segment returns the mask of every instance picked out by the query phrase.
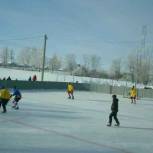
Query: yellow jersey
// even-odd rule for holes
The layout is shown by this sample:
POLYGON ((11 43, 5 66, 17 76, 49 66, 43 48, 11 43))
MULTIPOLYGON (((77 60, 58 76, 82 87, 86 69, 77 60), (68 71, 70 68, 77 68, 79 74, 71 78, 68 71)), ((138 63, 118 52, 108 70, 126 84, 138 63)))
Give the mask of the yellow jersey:
POLYGON ((68 91, 70 92, 73 91, 74 89, 73 85, 69 84, 68 83, 67 90, 68 91))
POLYGON ((0 92, 0 99, 4 99, 9 100, 11 96, 11 95, 8 89, 1 89, 0 92))
POLYGON ((132 88, 130 91, 130 96, 132 97, 136 97, 137 93, 136 88, 132 88))

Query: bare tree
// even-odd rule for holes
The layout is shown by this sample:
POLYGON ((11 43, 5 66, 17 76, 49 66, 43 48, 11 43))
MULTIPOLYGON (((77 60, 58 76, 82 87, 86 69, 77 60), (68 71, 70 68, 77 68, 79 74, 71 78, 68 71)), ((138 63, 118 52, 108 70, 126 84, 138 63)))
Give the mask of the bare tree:
POLYGON ((35 48, 31 48, 27 47, 28 48, 23 48, 19 53, 18 58, 17 56, 18 62, 18 63, 24 65, 29 66, 40 69, 42 65, 42 51, 39 49, 35 48))
POLYGON ((90 68, 90 64, 91 60, 90 59, 90 55, 84 54, 83 57, 83 67, 87 70, 91 69, 90 68))
POLYGON ((24 65, 30 65, 30 60, 31 56, 30 49, 31 48, 28 47, 24 48, 20 51, 18 56, 17 59, 18 63, 24 65))
POLYGON ((15 54, 13 49, 11 49, 9 53, 10 63, 14 63, 15 61, 15 54))
POLYGON ((38 56, 37 49, 35 48, 29 48, 29 51, 28 51, 31 56, 28 58, 30 58, 29 61, 29 65, 33 67, 37 66, 36 65, 37 59, 38 61, 38 56))
POLYGON ((121 60, 119 57, 118 59, 114 59, 112 62, 111 69, 110 68, 111 72, 111 75, 113 78, 118 80, 121 76, 121 60))
POLYGON ((51 59, 50 57, 49 64, 49 68, 53 71, 59 70, 61 67, 61 61, 59 57, 58 57, 55 53, 51 59))
POLYGON ((42 50, 37 48, 31 48, 29 51, 31 55, 30 60, 30 64, 29 62, 30 66, 31 66, 37 69, 41 69, 42 65, 42 50))
POLYGON ((82 64, 83 68, 82 71, 84 75, 88 75, 86 76, 90 75, 91 76, 95 76, 97 71, 100 69, 101 61, 101 57, 98 56, 93 54, 94 55, 86 54, 84 55, 83 56, 83 66, 82 64))
POLYGON ((96 55, 91 55, 90 57, 91 69, 92 71, 96 71, 100 68, 101 62, 101 57, 96 55))
POLYGON ((152 50, 153 49, 141 50, 143 49, 138 49, 137 52, 130 54, 128 60, 128 70, 131 75, 131 78, 133 82, 142 83, 147 84, 150 80, 151 74, 152 72, 151 68, 153 64, 152 57, 153 59, 152 50))
POLYGON ((2 63, 5 65, 9 64, 14 63, 15 57, 14 50, 12 49, 10 49, 6 47, 7 48, 3 48, 0 52, 0 56, 1 62, 2 63))
POLYGON ((74 54, 68 54, 67 56, 66 54, 65 61, 65 66, 67 67, 65 67, 67 71, 71 72, 72 75, 73 70, 75 70, 77 66, 76 57, 74 54))
POLYGON ((0 53, 1 58, 1 62, 5 65, 9 64, 8 63, 9 55, 9 50, 6 46, 6 48, 3 48, 1 51, 1 55, 0 53))
POLYGON ((127 70, 129 73, 130 77, 133 83, 134 81, 135 83, 136 79, 138 70, 138 64, 137 66, 138 62, 137 64, 137 58, 135 54, 133 53, 129 55, 128 58, 127 66, 127 70))

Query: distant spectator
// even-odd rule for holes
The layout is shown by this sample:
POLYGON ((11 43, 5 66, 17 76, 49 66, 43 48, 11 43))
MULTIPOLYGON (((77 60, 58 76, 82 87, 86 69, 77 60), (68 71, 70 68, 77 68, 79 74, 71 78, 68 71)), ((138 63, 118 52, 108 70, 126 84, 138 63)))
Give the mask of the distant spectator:
POLYGON ((31 75, 28 80, 29 81, 33 80, 31 78, 31 75))
POLYGON ((32 80, 35 81, 37 81, 37 77, 38 76, 34 75, 32 80))
POLYGON ((11 79, 10 75, 7 79, 7 80, 11 80, 11 79))

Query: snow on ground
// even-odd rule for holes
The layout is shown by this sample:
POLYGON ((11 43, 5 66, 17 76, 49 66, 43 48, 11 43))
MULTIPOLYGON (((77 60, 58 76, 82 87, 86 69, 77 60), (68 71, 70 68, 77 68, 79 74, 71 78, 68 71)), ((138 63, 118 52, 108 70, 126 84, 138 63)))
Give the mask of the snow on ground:
POLYGON ((106 126, 108 119, 112 98, 111 100, 111 95, 91 92, 75 92, 75 100, 68 100, 65 91, 25 91, 23 94, 23 98, 20 104, 20 110, 12 110, 10 102, 7 107, 8 111, 6 114, 0 114, 0 152, 3 153, 152 153, 153 147, 153 102, 151 101, 140 100, 136 105, 130 103, 129 99, 124 99, 120 96, 119 108, 119 112, 118 116, 121 123, 121 127, 108 127, 106 126))
MULTIPOLYGON (((116 86, 125 86, 132 87, 134 84, 131 82, 121 81, 106 79, 95 78, 85 77, 72 76, 72 75, 65 74, 62 72, 45 72, 44 75, 44 81, 49 81, 66 82, 76 82, 76 81, 80 83, 93 83, 104 84, 116 86)), ((7 78, 10 76, 12 80, 28 80, 29 77, 31 76, 31 77, 36 74, 37 76, 38 81, 41 81, 41 72, 35 71, 31 71, 21 70, 5 68, 0 68, 0 79, 7 78)), ((137 87, 140 88, 144 88, 144 85, 140 84, 137 84, 137 87)), ((153 88, 152 85, 151 87, 153 88)))

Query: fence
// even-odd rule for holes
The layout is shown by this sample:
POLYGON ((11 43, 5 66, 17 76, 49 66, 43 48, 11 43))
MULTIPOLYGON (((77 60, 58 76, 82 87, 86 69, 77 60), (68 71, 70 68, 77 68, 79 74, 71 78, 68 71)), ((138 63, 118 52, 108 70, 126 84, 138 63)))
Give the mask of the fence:
MULTIPOLYGON (((22 81, 4 80, 0 80, 0 84, 5 86, 8 88, 13 88, 13 86, 17 86, 20 89, 28 90, 35 89, 47 89, 62 90, 66 90, 67 86, 67 82, 54 82, 30 81, 22 81)), ((113 94, 122 95, 126 97, 129 96, 129 92, 130 88, 129 87, 119 86, 105 85, 101 85, 94 83, 88 84, 90 83, 73 83, 74 85, 75 90, 92 91, 104 93, 109 94, 113 94)), ((143 98, 153 98, 153 89, 137 89, 138 97, 143 98)))

